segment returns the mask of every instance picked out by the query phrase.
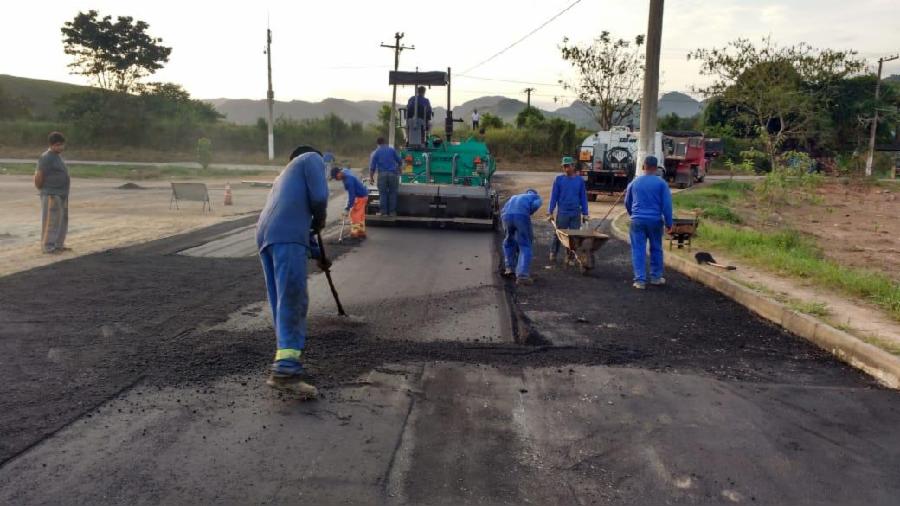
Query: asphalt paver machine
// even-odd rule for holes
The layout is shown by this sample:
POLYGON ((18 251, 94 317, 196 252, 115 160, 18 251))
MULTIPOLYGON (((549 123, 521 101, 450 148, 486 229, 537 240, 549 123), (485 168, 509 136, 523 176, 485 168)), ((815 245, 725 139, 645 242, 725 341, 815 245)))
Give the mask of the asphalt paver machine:
POLYGON ((377 188, 371 188, 366 222, 374 226, 405 224, 442 227, 492 229, 497 225, 499 205, 497 192, 491 188, 491 179, 496 169, 496 162, 484 142, 472 137, 460 142, 453 140, 454 123, 463 121, 453 118, 451 103, 451 69, 445 71, 390 71, 388 84, 402 86, 413 86, 413 94, 419 86, 434 87, 446 86, 447 91, 447 104, 443 138, 431 134, 429 126, 430 118, 421 119, 421 112, 400 109, 404 126, 405 144, 401 150, 402 166, 397 202, 397 217, 380 216, 380 200, 377 188))

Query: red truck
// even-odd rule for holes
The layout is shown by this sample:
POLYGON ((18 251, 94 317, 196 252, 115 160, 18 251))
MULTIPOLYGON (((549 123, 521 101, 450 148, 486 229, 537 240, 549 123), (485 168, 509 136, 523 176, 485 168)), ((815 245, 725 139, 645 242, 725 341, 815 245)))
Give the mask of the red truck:
POLYGON ((662 144, 664 155, 665 178, 681 188, 692 186, 696 182, 702 182, 705 178, 710 159, 718 155, 719 150, 715 147, 717 139, 706 139, 700 131, 663 131, 662 144))

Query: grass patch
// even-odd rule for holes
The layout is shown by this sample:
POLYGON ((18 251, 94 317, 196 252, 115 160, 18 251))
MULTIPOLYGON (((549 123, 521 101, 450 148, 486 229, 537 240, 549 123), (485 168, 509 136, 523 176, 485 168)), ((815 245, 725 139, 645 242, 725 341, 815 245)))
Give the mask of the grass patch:
MULTIPOLYGON (((272 170, 245 169, 234 170, 211 167, 207 169, 185 166, 138 166, 125 164, 116 165, 71 164, 68 168, 71 177, 80 178, 109 178, 133 180, 187 179, 196 178, 254 176, 272 174, 272 170)), ((0 164, 0 174, 15 175, 32 175, 35 170, 35 164, 23 164, 0 164)))
POLYGON ((900 344, 894 341, 881 338, 881 337, 871 335, 867 336, 864 335, 860 338, 865 342, 880 348, 892 354, 900 356, 900 344))
POLYGON ((734 224, 742 224, 742 219, 732 208, 733 204, 744 197, 746 193, 752 189, 752 183, 728 180, 719 182, 709 186, 679 193, 673 196, 674 207, 679 210, 691 210, 700 209, 702 217, 734 224))
POLYGON ((783 230, 775 232, 762 232, 704 220, 698 234, 703 243, 750 261, 764 268, 809 280, 819 285, 869 300, 886 310, 895 319, 900 321, 900 284, 882 274, 862 269, 842 266, 825 258, 818 246, 810 239, 793 230, 783 230))
POLYGON ((803 301, 793 300, 788 303, 788 306, 796 311, 807 314, 819 317, 824 317, 829 315, 830 313, 827 303, 812 301, 803 301))

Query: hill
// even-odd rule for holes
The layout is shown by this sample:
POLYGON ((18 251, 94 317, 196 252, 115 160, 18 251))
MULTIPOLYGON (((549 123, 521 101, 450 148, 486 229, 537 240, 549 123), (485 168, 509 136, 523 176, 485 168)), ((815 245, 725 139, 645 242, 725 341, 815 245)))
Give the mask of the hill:
POLYGON ((37 119, 55 119, 57 115, 56 100, 62 95, 86 90, 88 87, 53 81, 33 79, 0 74, 0 86, 10 97, 24 97, 28 100, 33 116, 37 119))

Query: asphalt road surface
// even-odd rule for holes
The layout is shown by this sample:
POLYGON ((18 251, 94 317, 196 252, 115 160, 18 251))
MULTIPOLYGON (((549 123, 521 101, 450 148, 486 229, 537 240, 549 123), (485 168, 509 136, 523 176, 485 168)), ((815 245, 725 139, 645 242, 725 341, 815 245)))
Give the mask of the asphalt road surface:
POLYGON ((273 346, 259 264, 235 238, 252 219, 139 246, 80 258, 0 278, 0 435, 0 503, 5 504, 516 504, 896 504, 900 493, 900 397, 807 343, 756 318, 736 304, 672 272, 666 289, 631 291, 626 245, 613 241, 601 250, 597 268, 587 278, 559 266, 546 269, 547 228, 539 224, 534 286, 517 289, 497 276, 497 237, 489 233, 372 228, 365 244, 328 244, 337 257, 333 271, 350 318, 338 317, 322 274, 312 269, 310 335, 307 366, 323 397, 306 404, 270 391, 263 383, 273 346))

